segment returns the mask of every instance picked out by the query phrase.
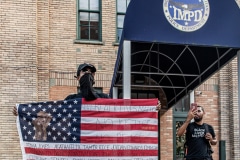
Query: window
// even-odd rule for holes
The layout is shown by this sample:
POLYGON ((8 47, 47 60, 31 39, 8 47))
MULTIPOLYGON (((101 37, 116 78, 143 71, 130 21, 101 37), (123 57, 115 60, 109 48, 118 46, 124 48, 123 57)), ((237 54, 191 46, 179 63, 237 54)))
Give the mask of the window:
POLYGON ((173 110, 174 114, 178 114, 179 112, 179 114, 188 112, 190 107, 190 97, 191 96, 187 95, 184 97, 177 103, 173 106, 173 110))
POLYGON ((173 123, 175 127, 176 128, 173 128, 175 134, 174 135, 175 139, 174 137, 174 145, 175 145, 174 149, 175 147, 174 152, 174 159, 177 160, 182 160, 186 159, 184 157, 184 143, 186 142, 185 135, 185 134, 182 136, 181 137, 177 136, 177 131, 183 124, 186 118, 175 118, 173 122, 173 123))
POLYGON ((181 136, 182 137, 177 136, 177 131, 182 125, 186 119, 189 110, 190 104, 190 96, 188 95, 184 97, 172 107, 173 111, 173 159, 178 160, 184 160, 184 144, 186 140, 185 137, 185 135, 181 136))
POLYGON ((117 8, 116 6, 117 10, 117 30, 116 41, 119 42, 121 38, 123 28, 124 18, 126 13, 127 7, 130 1, 131 0, 117 0, 117 8))
POLYGON ((77 26, 78 24, 77 31, 77 39, 82 40, 97 41, 101 41, 101 25, 100 21, 101 13, 101 9, 100 0, 78 0, 77 2, 78 10, 77 17, 78 21, 77 26))

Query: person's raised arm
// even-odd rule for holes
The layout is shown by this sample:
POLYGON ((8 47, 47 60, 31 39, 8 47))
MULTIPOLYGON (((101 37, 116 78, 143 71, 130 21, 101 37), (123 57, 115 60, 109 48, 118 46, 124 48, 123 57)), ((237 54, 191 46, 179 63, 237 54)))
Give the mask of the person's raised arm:
POLYGON ((188 115, 185 122, 183 124, 178 130, 177 133, 178 136, 182 136, 185 132, 188 125, 194 117, 195 112, 197 112, 197 110, 194 111, 190 110, 189 109, 188 115))

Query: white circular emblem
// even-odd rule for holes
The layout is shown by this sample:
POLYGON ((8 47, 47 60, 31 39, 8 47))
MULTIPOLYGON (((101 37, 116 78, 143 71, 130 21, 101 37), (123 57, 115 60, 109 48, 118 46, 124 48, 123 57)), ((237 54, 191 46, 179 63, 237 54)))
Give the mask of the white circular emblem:
POLYGON ((205 24, 208 19, 210 11, 210 7, 208 1, 209 0, 164 0, 163 3, 163 10, 166 18, 171 25, 175 28, 182 31, 186 32, 190 32, 195 31, 199 29, 205 24))

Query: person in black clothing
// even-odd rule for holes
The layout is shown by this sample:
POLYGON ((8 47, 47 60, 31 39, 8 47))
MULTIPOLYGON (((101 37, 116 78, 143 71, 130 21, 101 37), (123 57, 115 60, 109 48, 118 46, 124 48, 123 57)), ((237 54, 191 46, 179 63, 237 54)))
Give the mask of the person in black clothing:
MULTIPOLYGON (((79 82, 80 88, 80 92, 76 94, 72 94, 67 96, 64 100, 66 100, 78 98, 84 98, 87 100, 94 100, 98 98, 110 98, 107 94, 103 93, 99 93, 94 90, 93 86, 95 83, 94 77, 95 75, 96 69, 94 65, 87 63, 82 63, 84 64, 80 64, 77 70, 77 74, 78 75, 74 76, 79 82)), ((17 116, 18 115, 16 106, 15 106, 12 111, 13 115, 17 116)), ((158 103, 156 107, 157 112, 158 111, 161 109, 161 104, 159 100, 158 103)))
POLYGON ((77 71, 77 75, 75 77, 79 82, 80 88, 80 92, 77 94, 73 94, 66 97, 65 100, 77 98, 84 98, 87 100, 94 100, 98 98, 110 98, 107 94, 101 93, 96 92, 93 87, 94 83, 95 85, 94 75, 95 77, 96 68, 92 65, 88 63, 83 63, 85 64, 80 64, 77 71))
POLYGON ((211 154, 209 150, 211 145, 216 145, 217 143, 216 135, 212 126, 203 122, 203 118, 205 114, 204 108, 201 106, 196 106, 196 108, 189 111, 186 120, 180 128, 178 129, 177 134, 178 136, 182 136, 185 132, 186 134, 186 138, 187 152, 185 156, 186 160, 212 160, 212 158, 211 154), (194 122, 190 121, 194 118, 194 122))
MULTIPOLYGON (((91 64, 87 63, 82 63, 84 64, 80 64, 77 70, 77 74, 78 75, 74 76, 79 82, 80 88, 80 92, 76 94, 72 94, 67 96, 64 100, 66 100, 78 98, 84 98, 87 100, 94 100, 98 98, 110 98, 107 94, 101 93, 96 92, 93 87, 93 86, 95 82, 94 78, 96 70, 95 66, 91 64)), ((13 115, 17 116, 18 115, 16 106, 14 106, 12 110, 13 115)))

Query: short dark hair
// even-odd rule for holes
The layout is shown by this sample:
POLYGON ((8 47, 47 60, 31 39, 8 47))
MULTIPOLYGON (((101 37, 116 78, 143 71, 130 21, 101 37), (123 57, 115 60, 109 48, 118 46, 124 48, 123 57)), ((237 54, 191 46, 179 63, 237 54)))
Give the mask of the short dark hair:
POLYGON ((203 112, 205 112, 203 107, 198 105, 199 106, 196 106, 201 108, 203 112))

